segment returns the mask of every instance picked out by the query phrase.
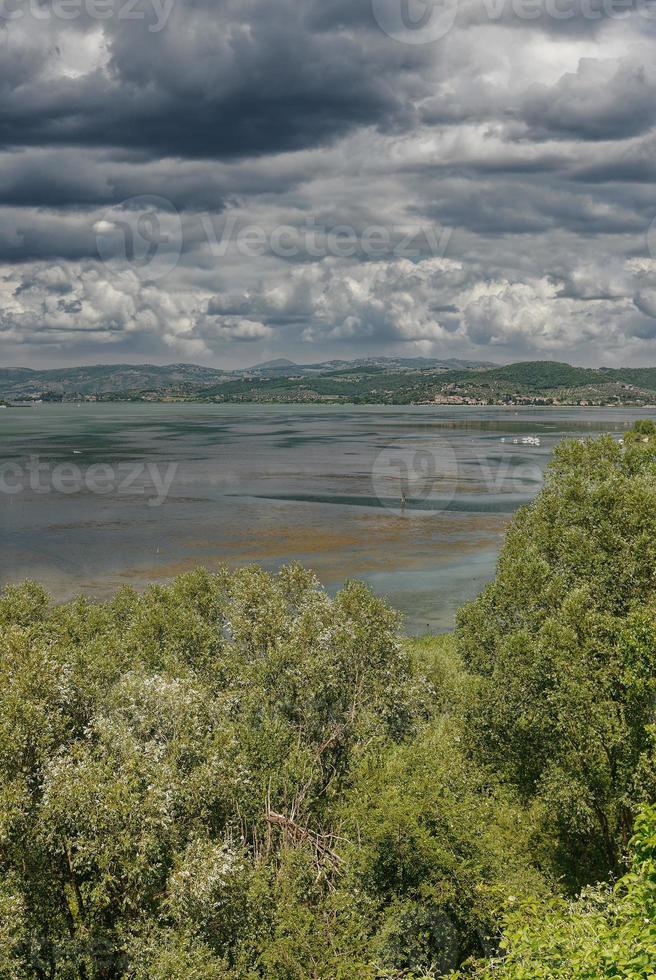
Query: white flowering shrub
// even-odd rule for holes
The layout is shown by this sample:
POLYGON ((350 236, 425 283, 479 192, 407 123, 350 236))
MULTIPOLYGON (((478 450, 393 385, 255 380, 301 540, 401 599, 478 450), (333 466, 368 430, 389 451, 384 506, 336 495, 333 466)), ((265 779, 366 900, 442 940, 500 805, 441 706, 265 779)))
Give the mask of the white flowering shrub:
POLYGON ((479 949, 479 936, 491 927, 495 898, 507 887, 521 894, 525 862, 517 842, 524 838, 510 803, 497 798, 487 779, 471 772, 459 752, 457 726, 446 716, 448 699, 459 689, 449 665, 426 665, 399 635, 399 617, 363 585, 351 582, 331 599, 308 571, 292 565, 273 577, 256 567, 212 575, 200 570, 140 594, 126 588, 102 605, 80 600, 55 607, 35 584, 7 591, 0 604, 0 978, 48 980, 293 980, 415 976, 479 949))
POLYGON ((36 584, 8 590, 0 600, 0 864, 6 889, 0 893, 0 935, 5 936, 1 976, 96 977, 129 975, 149 958, 164 972, 179 954, 182 972, 204 976, 258 957, 255 921, 271 920, 272 890, 285 852, 299 852, 313 879, 335 873, 338 861, 330 808, 347 787, 355 758, 366 743, 404 739, 425 711, 426 692, 399 640, 397 616, 363 587, 353 583, 331 600, 309 573, 293 565, 273 577, 256 568, 214 575, 199 571, 140 595, 124 589, 111 602, 95 605, 81 599, 56 608, 36 584))

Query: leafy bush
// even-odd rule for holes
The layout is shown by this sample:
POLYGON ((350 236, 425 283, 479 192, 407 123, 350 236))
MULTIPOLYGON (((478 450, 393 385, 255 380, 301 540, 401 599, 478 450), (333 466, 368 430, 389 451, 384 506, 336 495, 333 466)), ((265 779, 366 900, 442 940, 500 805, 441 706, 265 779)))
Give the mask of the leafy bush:
POLYGON ((606 977, 627 980, 652 980, 656 973, 656 806, 642 808, 636 822, 635 835, 631 842, 632 868, 614 887, 588 888, 575 902, 557 898, 547 902, 532 901, 511 906, 505 917, 506 932, 502 945, 504 956, 472 967, 465 975, 500 980, 599 980, 606 977))
POLYGON ((633 426, 625 435, 624 441, 628 444, 651 444, 656 434, 656 423, 651 419, 642 419, 636 421, 633 426))

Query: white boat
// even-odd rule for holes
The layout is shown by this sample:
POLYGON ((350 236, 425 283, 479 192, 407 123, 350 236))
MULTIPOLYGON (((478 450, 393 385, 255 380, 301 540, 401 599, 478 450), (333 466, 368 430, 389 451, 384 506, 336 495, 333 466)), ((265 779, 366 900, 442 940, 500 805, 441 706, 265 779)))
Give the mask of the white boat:
MULTIPOLYGON (((541 447, 541 441, 539 437, 535 436, 525 436, 520 438, 516 437, 512 439, 512 445, 528 445, 536 447, 541 447)), ((505 438, 502 438, 500 442, 505 443, 505 438)))

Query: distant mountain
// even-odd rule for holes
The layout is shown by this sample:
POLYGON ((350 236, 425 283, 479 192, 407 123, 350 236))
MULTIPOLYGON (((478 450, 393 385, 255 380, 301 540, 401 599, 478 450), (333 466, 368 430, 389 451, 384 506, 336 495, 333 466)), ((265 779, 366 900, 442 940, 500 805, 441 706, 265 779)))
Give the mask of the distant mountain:
POLYGON ((283 358, 265 362, 257 365, 248 370, 252 372, 273 371, 278 372, 291 369, 298 374, 322 374, 342 370, 365 369, 375 367, 390 370, 422 370, 427 369, 442 370, 457 369, 474 370, 496 366, 490 362, 455 359, 443 359, 420 357, 407 358, 401 357, 371 356, 352 360, 336 359, 312 363, 299 364, 283 358))
POLYGON ((492 367, 496 366, 490 362, 482 361, 472 361, 457 359, 444 359, 421 357, 406 358, 402 357, 373 356, 351 360, 332 360, 321 362, 317 364, 308 364, 301 366, 308 370, 315 370, 319 369, 331 371, 346 368, 370 367, 375 366, 390 369, 404 368, 411 369, 427 369, 446 370, 459 368, 469 370, 492 367))
POLYGON ((176 385, 187 385, 194 386, 217 383, 225 375, 222 370, 187 364, 176 364, 163 366, 145 365, 113 364, 42 370, 34 370, 26 368, 0 368, 0 396, 13 398, 32 397, 45 394, 66 395, 76 394, 93 395, 111 392, 123 392, 165 388, 176 385))
POLYGON ((254 366, 248 370, 257 371, 276 369, 296 368, 299 366, 294 362, 284 358, 278 358, 261 363, 254 366))
POLYGON ((427 358, 396 358, 372 357, 350 361, 342 360, 299 365, 285 358, 270 360, 248 369, 238 369, 229 371, 183 363, 170 365, 126 364, 95 365, 41 370, 25 368, 0 368, 0 396, 14 399, 39 397, 45 395, 57 396, 94 395, 123 392, 135 392, 192 386, 217 385, 228 379, 257 374, 272 374, 278 377, 288 374, 322 374, 344 369, 379 367, 389 370, 404 369, 445 369, 457 367, 476 369, 485 362, 443 361, 427 358))

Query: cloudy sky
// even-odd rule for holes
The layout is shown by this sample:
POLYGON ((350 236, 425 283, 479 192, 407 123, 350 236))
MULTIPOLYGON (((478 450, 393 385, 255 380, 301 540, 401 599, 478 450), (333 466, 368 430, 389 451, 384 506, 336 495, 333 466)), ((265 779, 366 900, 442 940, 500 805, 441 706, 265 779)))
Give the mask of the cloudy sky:
POLYGON ((656 364, 656 44, 656 0, 66 0, 0 0, 0 340, 3 364, 38 366, 121 361, 190 362, 237 367, 280 356, 300 361, 383 354, 469 357, 502 362, 539 357, 589 364, 656 364))

